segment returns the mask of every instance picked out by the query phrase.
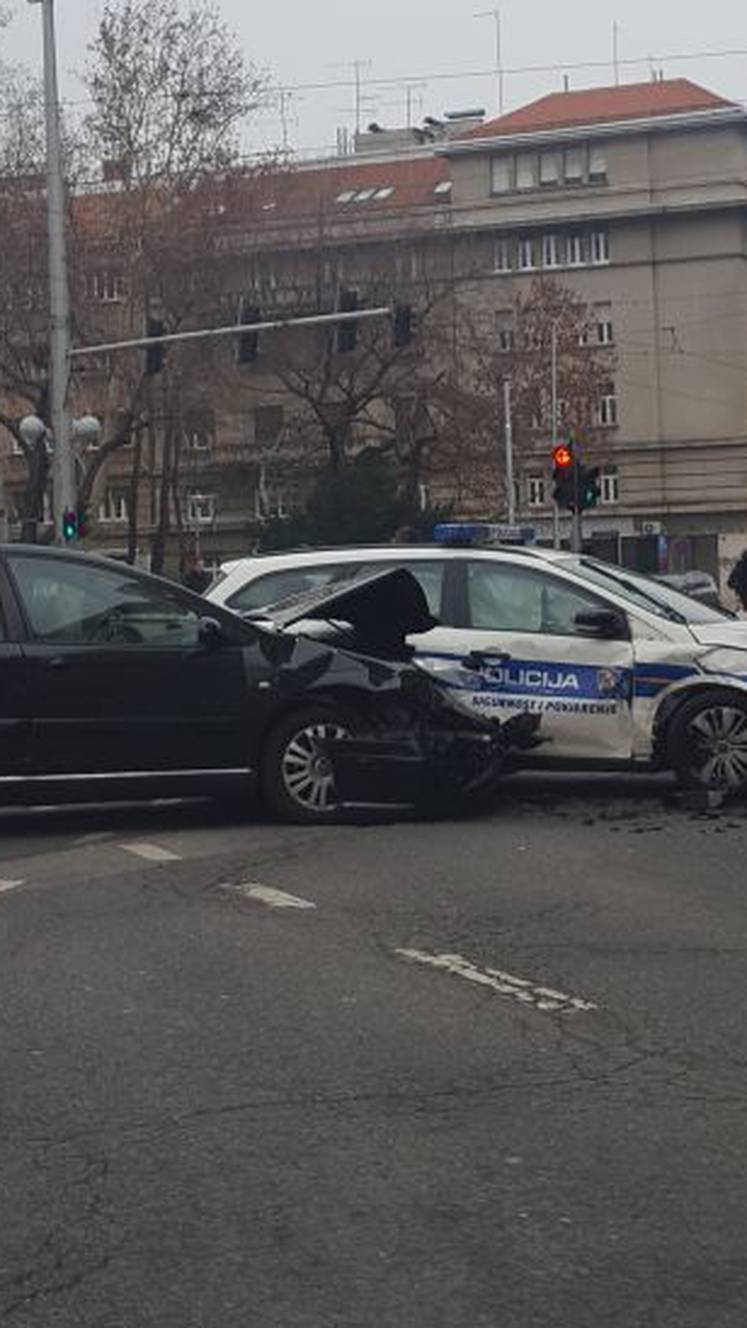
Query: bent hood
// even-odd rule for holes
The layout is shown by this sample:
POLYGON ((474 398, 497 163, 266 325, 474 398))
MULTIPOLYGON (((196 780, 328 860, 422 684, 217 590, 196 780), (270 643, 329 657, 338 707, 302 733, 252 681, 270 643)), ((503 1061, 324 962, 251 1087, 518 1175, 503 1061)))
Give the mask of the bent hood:
POLYGON ((703 623, 704 624, 688 623, 688 627, 692 635, 699 644, 716 648, 720 647, 743 650, 747 652, 747 619, 739 619, 735 620, 726 619, 722 621, 703 623))
POLYGON ((403 567, 363 575, 291 597, 263 611, 263 617, 282 629, 289 628, 304 621, 331 620, 348 623, 367 641, 403 641, 406 636, 431 630, 439 621, 430 614, 424 592, 415 577, 403 567))

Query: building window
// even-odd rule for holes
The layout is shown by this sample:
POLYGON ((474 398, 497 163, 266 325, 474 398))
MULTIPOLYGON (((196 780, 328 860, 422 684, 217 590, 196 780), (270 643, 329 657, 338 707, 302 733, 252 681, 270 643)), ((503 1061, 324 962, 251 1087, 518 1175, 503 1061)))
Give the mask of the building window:
POLYGON ((98 512, 98 518, 100 522, 110 522, 123 523, 128 521, 128 495, 125 490, 116 488, 108 488, 99 503, 98 512))
POLYGON ((126 291, 124 276, 107 271, 95 271, 88 274, 86 280, 86 291, 88 299, 104 303, 119 302, 124 298, 126 291))
POLYGON ((556 151, 541 152, 540 159, 540 182, 542 186, 556 186, 560 181, 560 174, 561 154, 556 151))
POLYGON ((216 519, 216 495, 191 492, 187 497, 187 519, 190 525, 204 525, 211 524, 216 519))
POLYGON ((546 503, 546 481, 544 475, 538 474, 531 474, 527 476, 528 499, 528 504, 530 508, 543 507, 546 503))
POLYGON ((618 425, 618 401, 614 383, 610 383, 604 385, 603 391, 599 403, 599 424, 603 427, 612 427, 618 425))
POLYGON ((567 261, 569 266, 584 266, 586 259, 586 249, 585 236, 579 232, 569 235, 567 242, 567 261))
POLYGON ((538 161, 536 154, 519 154, 516 159, 516 188, 521 190, 536 189, 538 181, 537 171, 538 161))
POLYGON ((564 155, 564 179, 567 184, 578 184, 583 183, 585 170, 584 153, 583 149, 579 148, 567 149, 564 155))
POLYGON ((256 444, 271 446, 276 443, 283 427, 284 421, 284 414, 283 407, 279 405, 256 406, 253 411, 254 423, 254 436, 256 444))
POLYGON ((617 504, 619 501, 619 479, 617 467, 613 466, 609 466, 602 469, 600 475, 600 500, 602 504, 608 505, 617 504))
POLYGON ((494 260, 495 272, 510 272, 512 269, 512 246, 511 242, 508 238, 502 237, 497 239, 495 243, 494 260))
POLYGON ((542 242, 543 266, 546 268, 553 268, 561 266, 563 262, 562 243, 562 237, 556 233, 552 233, 544 236, 542 242))
POLYGON ((520 237, 518 244, 518 266, 520 270, 525 271, 536 269, 535 240, 531 237, 520 237))
POLYGON ((606 230, 591 232, 591 262, 596 265, 608 264, 610 260, 609 243, 609 236, 606 230))
POLYGON ((605 152, 599 148, 592 147, 590 150, 589 161, 589 183, 607 183, 607 164, 605 152))
POLYGON ((599 345, 612 345, 614 342, 614 328, 611 320, 605 319, 596 323, 596 340, 599 345))
POLYGON ((500 351, 505 353, 512 351, 514 347, 514 334, 513 329, 504 327, 498 329, 498 342, 500 351))
POLYGON ((509 156, 492 157, 491 168, 491 189, 494 194, 505 193, 511 191, 513 187, 513 159, 509 156))

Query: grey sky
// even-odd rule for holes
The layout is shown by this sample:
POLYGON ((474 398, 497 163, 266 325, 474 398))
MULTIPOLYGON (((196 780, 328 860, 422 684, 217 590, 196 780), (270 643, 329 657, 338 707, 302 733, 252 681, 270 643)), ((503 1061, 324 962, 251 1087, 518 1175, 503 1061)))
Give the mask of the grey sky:
MULTIPOLYGON (((495 79, 467 77, 471 71, 490 71, 494 63, 494 26, 490 19, 473 19, 474 12, 493 8, 496 0, 288 0, 217 0, 218 7, 250 56, 284 86, 352 79, 352 61, 363 60, 363 125, 373 119, 383 123, 405 123, 406 86, 382 88, 364 86, 370 78, 412 80, 413 119, 467 106, 485 105, 491 114, 496 110, 495 79), (449 80, 428 79, 433 74, 461 75, 449 80)), ((711 0, 711 4, 683 6, 680 0, 541 0, 505 0, 501 5, 506 67, 611 60, 613 20, 619 19, 621 59, 653 57, 658 67, 672 53, 747 49, 743 4, 735 0, 711 0)), ((295 92, 287 104, 287 125, 292 146, 305 150, 334 146, 336 127, 353 125, 354 91, 350 88, 295 92)), ((84 63, 86 46, 101 8, 100 0, 56 0, 63 94, 70 99, 82 96, 74 71, 84 63)), ((738 101, 747 98, 747 55, 664 62, 665 76, 686 76, 738 101)), ((23 0, 9 0, 15 21, 0 37, 5 56, 38 65, 40 58, 40 10, 23 0)), ((506 77, 506 109, 563 86, 561 72, 506 77)), ((282 140, 278 106, 265 113, 253 133, 259 148, 282 140)), ((610 68, 570 72, 571 87, 613 82, 610 68)), ((623 81, 638 81, 649 76, 647 63, 620 69, 623 81)))

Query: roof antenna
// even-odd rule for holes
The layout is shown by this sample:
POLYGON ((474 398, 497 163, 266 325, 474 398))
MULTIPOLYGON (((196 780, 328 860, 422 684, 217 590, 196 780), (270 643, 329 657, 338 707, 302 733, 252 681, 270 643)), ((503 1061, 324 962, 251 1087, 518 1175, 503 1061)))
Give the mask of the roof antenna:
POLYGON ((563 78, 564 86, 564 92, 569 92, 570 82, 568 74, 564 74, 563 78))
POLYGON ((619 53, 619 24, 616 19, 613 23, 613 58, 614 80, 616 86, 619 86, 620 78, 619 53))

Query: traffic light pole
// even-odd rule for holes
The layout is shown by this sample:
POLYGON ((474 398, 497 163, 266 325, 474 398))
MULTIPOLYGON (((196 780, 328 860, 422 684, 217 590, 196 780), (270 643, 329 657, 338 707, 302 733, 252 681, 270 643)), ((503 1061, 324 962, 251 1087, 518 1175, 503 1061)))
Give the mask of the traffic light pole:
POLYGON ((571 550, 575 553, 581 553, 583 548, 583 516, 581 502, 580 478, 581 462, 575 457, 573 471, 574 505, 572 515, 571 538, 571 550))
POLYGON ((75 476, 67 402, 70 367, 70 303, 65 230, 65 196, 61 141, 54 15, 54 0, 29 0, 42 5, 43 29, 45 116, 46 126, 49 294, 50 306, 50 411, 54 450, 52 463, 55 539, 64 543, 63 524, 64 513, 76 509, 75 476))

